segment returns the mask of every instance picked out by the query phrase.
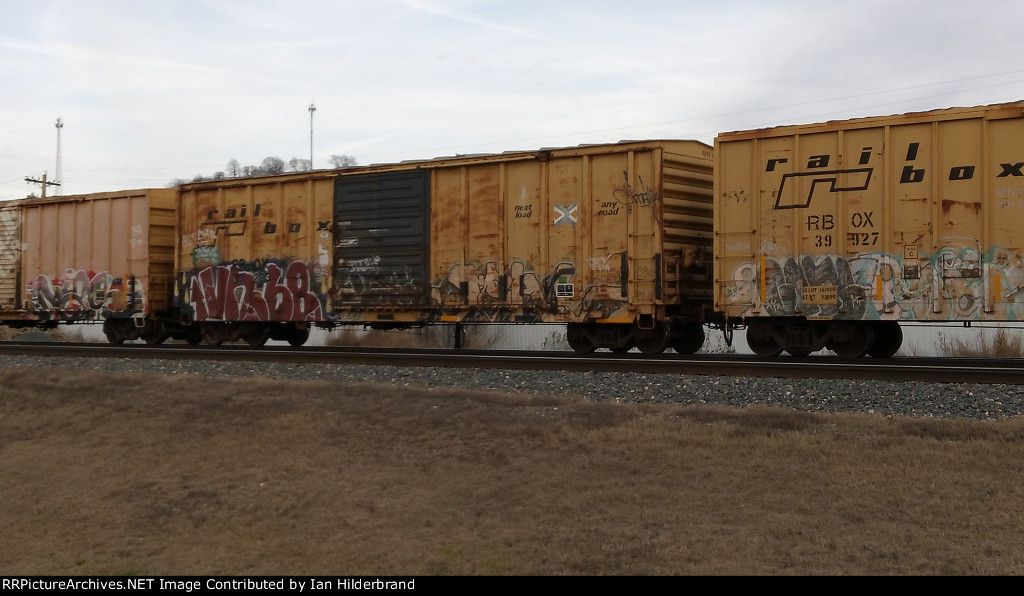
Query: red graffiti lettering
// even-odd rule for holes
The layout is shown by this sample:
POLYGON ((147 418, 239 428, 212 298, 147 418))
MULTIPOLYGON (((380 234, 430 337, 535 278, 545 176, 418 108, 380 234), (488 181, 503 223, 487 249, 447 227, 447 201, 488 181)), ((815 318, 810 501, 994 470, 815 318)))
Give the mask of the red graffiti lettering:
POLYGON ((186 275, 185 300, 194 308, 194 319, 198 321, 213 319, 229 321, 318 321, 323 319, 323 303, 324 297, 313 291, 311 269, 305 262, 293 261, 284 266, 276 262, 263 263, 258 267, 249 268, 242 264, 228 264, 196 270, 186 275))

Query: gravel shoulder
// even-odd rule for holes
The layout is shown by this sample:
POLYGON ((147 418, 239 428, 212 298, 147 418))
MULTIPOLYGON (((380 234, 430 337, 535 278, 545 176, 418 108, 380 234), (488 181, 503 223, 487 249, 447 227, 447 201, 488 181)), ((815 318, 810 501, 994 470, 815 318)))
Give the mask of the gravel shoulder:
POLYGON ((325 381, 341 383, 378 383, 383 385, 436 388, 457 387, 464 389, 536 394, 577 395, 594 402, 657 403, 685 405, 708 404, 742 408, 755 404, 803 411, 865 413, 909 416, 998 420, 1024 414, 1024 385, 965 384, 713 376, 443 368, 410 368, 357 365, 308 365, 192 360, 113 359, 0 356, 0 367, 40 369, 48 374, 71 374, 77 369, 174 375, 245 378, 260 377, 298 381, 325 381))

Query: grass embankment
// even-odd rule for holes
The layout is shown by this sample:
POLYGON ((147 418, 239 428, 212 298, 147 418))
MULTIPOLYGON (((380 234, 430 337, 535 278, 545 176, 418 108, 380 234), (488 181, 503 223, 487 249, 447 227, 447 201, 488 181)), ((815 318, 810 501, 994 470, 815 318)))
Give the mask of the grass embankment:
POLYGON ((825 415, 761 408, 735 409, 589 403, 571 396, 535 396, 368 385, 127 375, 54 369, 44 376, 35 371, 0 370, 0 515, 5 521, 0 566, 8 574, 389 574, 1024 574, 1021 466, 1024 459, 1024 421, 982 422, 855 415, 825 415))

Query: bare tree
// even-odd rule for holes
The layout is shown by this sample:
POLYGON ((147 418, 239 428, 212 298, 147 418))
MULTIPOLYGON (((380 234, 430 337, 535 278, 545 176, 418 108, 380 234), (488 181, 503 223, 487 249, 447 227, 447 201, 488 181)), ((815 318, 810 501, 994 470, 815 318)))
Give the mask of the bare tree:
POLYGON ((357 165, 357 161, 355 157, 347 155, 333 155, 329 158, 329 162, 337 169, 355 166, 357 165))
MULTIPOLYGON (((183 184, 201 182, 213 180, 222 180, 226 178, 241 178, 280 174, 285 172, 288 167, 290 171, 299 172, 310 171, 312 167, 309 159, 293 158, 286 164, 280 157, 270 156, 263 159, 260 165, 250 165, 242 166, 237 159, 232 158, 228 163, 224 171, 215 172, 212 176, 198 175, 191 180, 181 179, 174 179, 169 186, 179 186, 183 184)), ((330 160, 336 169, 356 165, 356 159, 350 156, 342 155, 333 155, 330 160)))
POLYGON ((265 174, 279 174, 284 172, 285 168, 285 163, 280 157, 271 156, 264 159, 259 169, 265 174))
POLYGON ((310 159, 297 158, 293 157, 289 162, 289 167, 290 165, 292 171, 298 172, 311 170, 310 159))

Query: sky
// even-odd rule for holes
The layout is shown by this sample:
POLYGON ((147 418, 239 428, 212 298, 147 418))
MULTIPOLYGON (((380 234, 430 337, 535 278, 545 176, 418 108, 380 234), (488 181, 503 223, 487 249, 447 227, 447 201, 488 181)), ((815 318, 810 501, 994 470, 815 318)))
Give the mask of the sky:
POLYGON ((311 146, 314 168, 328 168, 331 155, 349 155, 362 165, 449 156, 646 139, 694 139, 710 144, 719 132, 1024 100, 1024 1, 814 0, 683 0, 288 0, 0 0, 0 201, 42 192, 25 178, 56 178, 59 136, 63 195, 170 186, 174 181, 226 170, 229 160, 256 166, 267 156, 309 159, 311 146))

